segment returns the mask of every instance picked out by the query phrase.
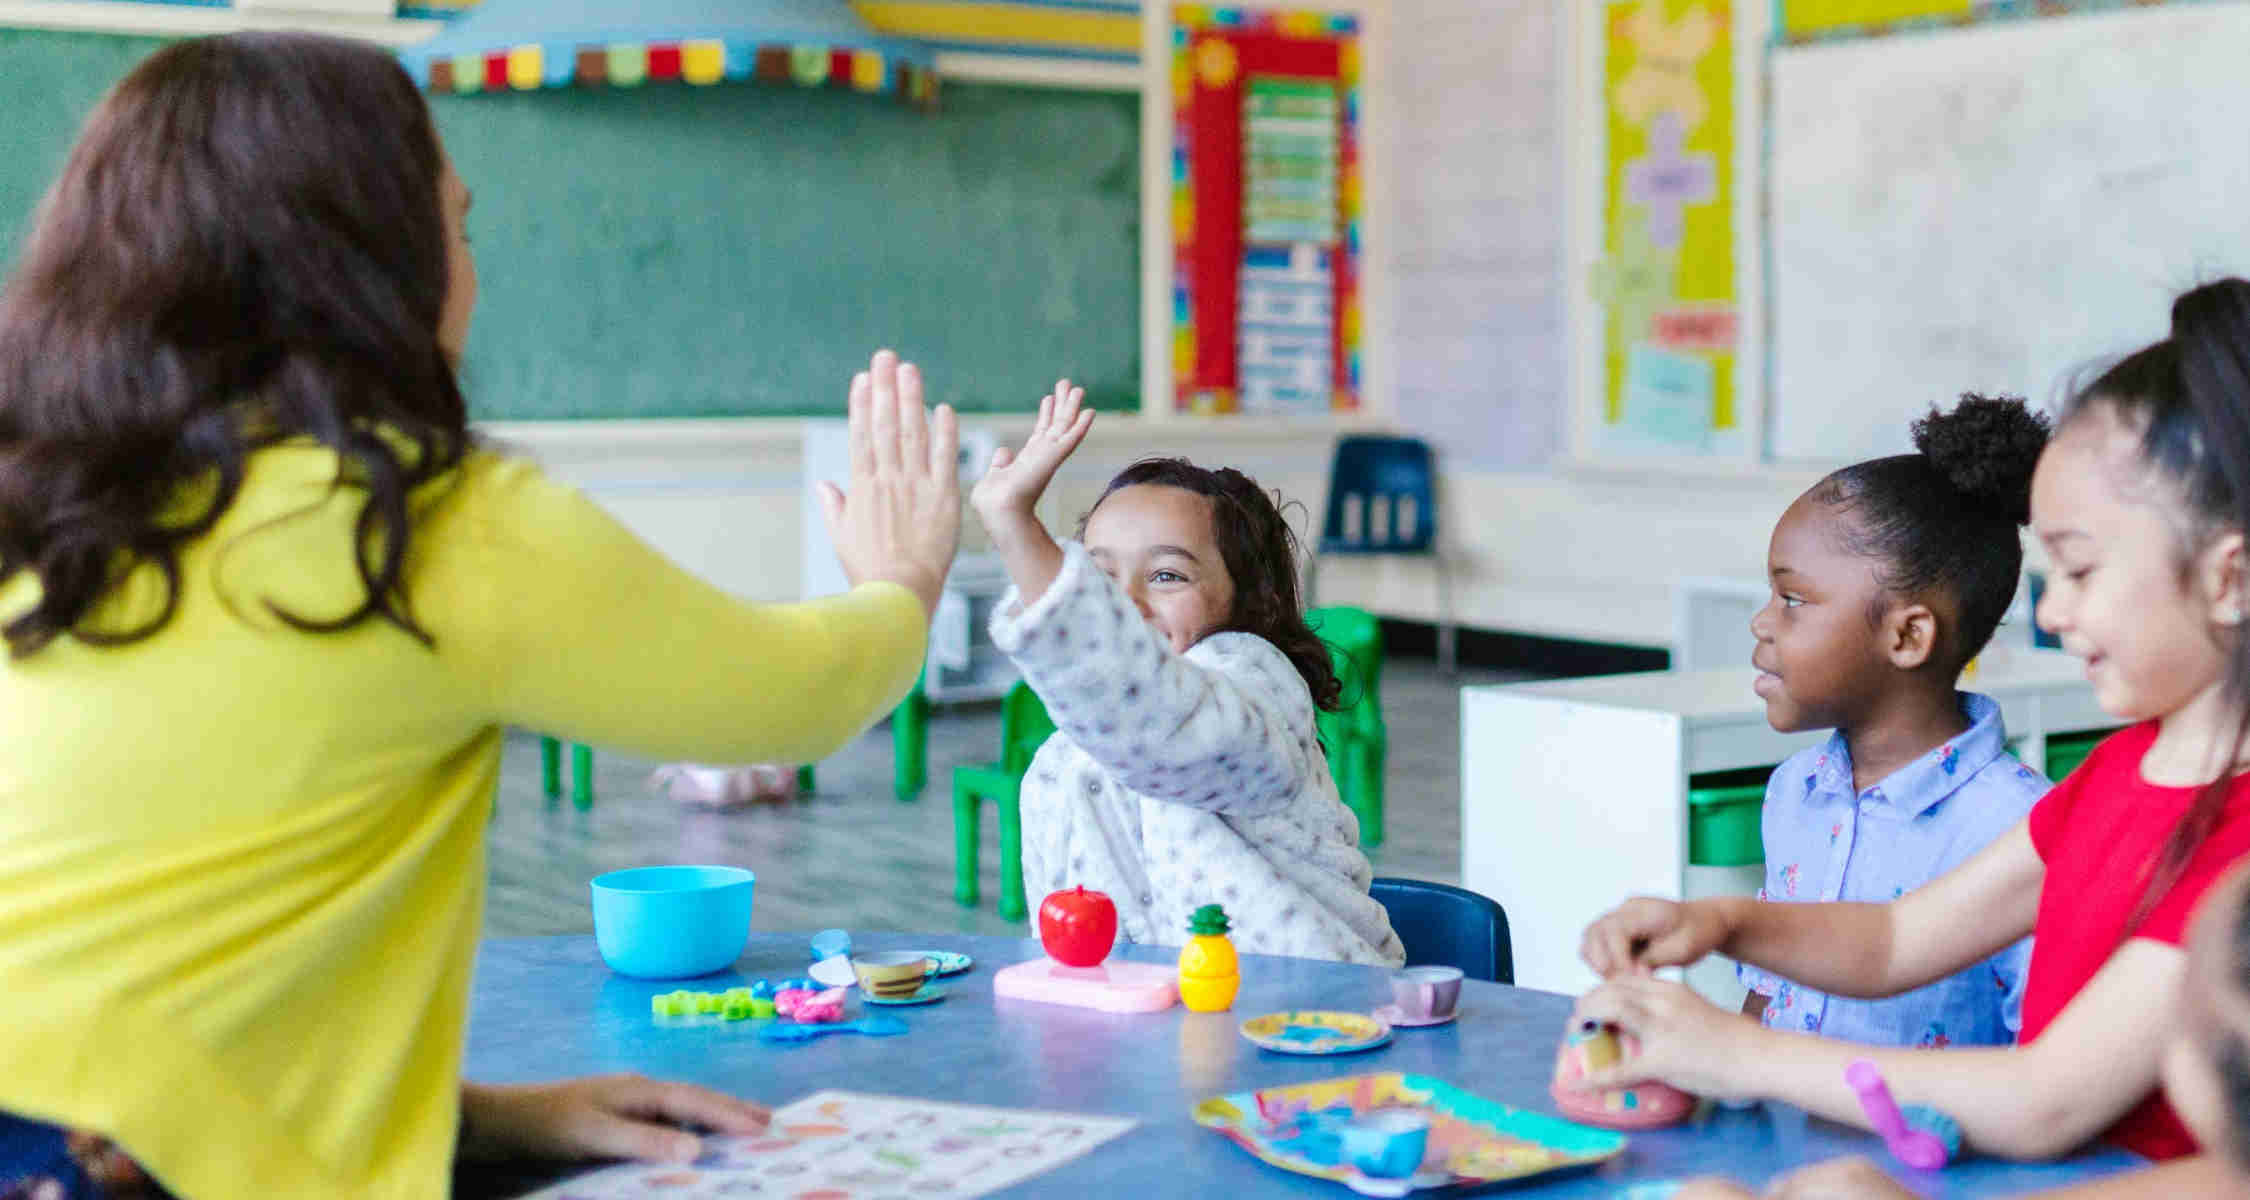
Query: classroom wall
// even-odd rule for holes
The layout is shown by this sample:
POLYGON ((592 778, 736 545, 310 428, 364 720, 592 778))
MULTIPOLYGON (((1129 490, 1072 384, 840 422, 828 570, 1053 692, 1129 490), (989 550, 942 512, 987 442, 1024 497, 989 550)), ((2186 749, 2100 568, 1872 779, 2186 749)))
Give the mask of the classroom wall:
POLYGON ((1506 0, 1465 6, 1457 0, 1391 0, 1387 69, 1374 84, 1370 123, 1389 138, 1384 194, 1391 203, 1384 246, 1394 302, 1380 338, 1393 354, 1394 415, 1401 424, 1447 448, 1454 470, 1516 469, 1544 465, 1557 454, 1564 440, 1566 347, 1563 259, 1564 100, 1559 6, 1550 0, 1506 0))
MULTIPOLYGON (((1396 355, 1387 421, 1434 442, 1443 470, 1440 522, 1453 572, 1451 616, 1470 627, 1659 646, 1671 632, 1669 579, 1687 575, 1761 577, 1770 524, 1814 475, 1761 469, 1662 470, 1566 464, 1562 239, 1565 141, 1561 14, 1549 0, 1499 0, 1467 12, 1445 0, 1388 0, 1381 15, 1393 22, 1380 71, 1370 72, 1369 134, 1392 139, 1380 193, 1395 207, 1372 269, 1385 273, 1395 299, 1390 322, 1372 333, 1378 352, 1396 355)), ((499 427, 676 558, 732 590, 764 600, 796 598, 800 549, 798 443, 793 428, 740 423, 641 430, 499 427)), ((1046 516, 1063 529, 1089 504, 1109 472, 1142 453, 1176 453, 1237 466, 1306 505, 1308 521, 1319 514, 1334 431, 1246 421, 1186 425, 1108 415, 1060 481, 1046 516)), ((1320 599, 1418 620, 1440 615, 1435 575, 1413 560, 1328 560, 1319 575, 1320 599)), ((989 427, 1020 436, 1020 420, 989 427)), ((981 542, 972 520, 966 544, 981 542)))

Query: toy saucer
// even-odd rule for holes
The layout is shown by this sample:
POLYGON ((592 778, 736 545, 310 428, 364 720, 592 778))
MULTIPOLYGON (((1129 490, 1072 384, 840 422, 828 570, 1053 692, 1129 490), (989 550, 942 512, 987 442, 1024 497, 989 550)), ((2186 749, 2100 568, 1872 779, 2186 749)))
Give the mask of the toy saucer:
MULTIPOLYGON (((832 956, 813 963, 807 974, 816 981, 830 987, 849 987, 857 985, 856 976, 848 958, 841 956, 832 956)), ((948 951, 927 950, 908 952, 921 954, 930 961, 929 977, 936 978, 966 972, 974 963, 969 955, 948 951)))
POLYGON ((887 1006, 905 1006, 925 1004, 944 999, 948 990, 936 982, 927 981, 916 991, 903 997, 883 998, 863 991, 862 999, 865 1004, 887 1006))
POLYGON ((1417 1018, 1407 1017, 1396 1004, 1385 1004, 1374 1009, 1372 1016, 1395 1029, 1435 1027, 1449 1024, 1458 1019, 1459 1009, 1439 1017, 1417 1018))
POLYGON ((932 963, 931 976, 936 977, 949 976, 970 970, 974 960, 968 954, 939 950, 921 951, 932 963))
POLYGON ((1379 1047, 1391 1041, 1391 1027, 1380 1019, 1359 1013, 1328 1011, 1287 1011, 1250 1018, 1239 1026, 1243 1037, 1262 1048, 1282 1053, 1320 1056, 1354 1053, 1379 1047))

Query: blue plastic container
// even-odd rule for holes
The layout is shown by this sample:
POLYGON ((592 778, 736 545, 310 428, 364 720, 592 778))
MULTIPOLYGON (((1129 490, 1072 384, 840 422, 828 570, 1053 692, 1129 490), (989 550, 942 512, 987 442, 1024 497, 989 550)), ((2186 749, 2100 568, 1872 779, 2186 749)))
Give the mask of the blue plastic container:
POLYGON ((1426 1113, 1400 1110, 1378 1110, 1343 1125, 1339 1130, 1342 1155, 1367 1176, 1389 1179, 1407 1178, 1415 1174, 1424 1158, 1431 1121, 1426 1113))
POLYGON ((673 979, 705 975, 725 969, 743 953, 750 928, 756 875, 747 869, 725 866, 663 866, 614 871, 594 878, 590 884, 595 936, 604 961, 616 972, 638 978, 673 979))

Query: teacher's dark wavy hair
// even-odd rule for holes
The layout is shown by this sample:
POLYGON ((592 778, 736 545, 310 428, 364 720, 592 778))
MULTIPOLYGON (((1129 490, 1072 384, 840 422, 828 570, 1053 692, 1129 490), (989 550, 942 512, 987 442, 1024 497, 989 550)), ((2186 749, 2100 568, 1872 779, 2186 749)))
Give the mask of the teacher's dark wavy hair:
POLYGON ((427 107, 398 63, 373 45, 305 34, 241 34, 175 43, 144 60, 97 106, 38 213, 0 303, 0 584, 28 572, 40 584, 37 604, 1 626, 12 656, 28 656, 64 636, 97 646, 134 642, 160 630, 179 605, 181 548, 210 530, 235 500, 251 453, 284 440, 307 439, 335 449, 343 466, 337 486, 365 494, 352 551, 366 594, 350 613, 316 621, 265 606, 295 628, 328 633, 378 617, 429 643, 408 609, 401 578, 410 539, 409 495, 458 464, 468 444, 464 398, 436 334, 447 289, 447 234, 438 196, 444 161, 427 107), (122 628, 91 628, 90 613, 131 572, 149 567, 162 573, 165 603, 151 618, 122 628))

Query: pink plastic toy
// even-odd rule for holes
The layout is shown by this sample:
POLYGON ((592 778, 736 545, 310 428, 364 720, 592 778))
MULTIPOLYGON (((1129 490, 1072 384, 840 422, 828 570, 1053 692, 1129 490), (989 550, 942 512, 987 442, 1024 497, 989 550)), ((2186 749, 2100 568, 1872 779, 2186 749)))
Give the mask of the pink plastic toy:
POLYGON ((994 992, 996 996, 1083 1007, 1115 1013, 1157 1012, 1171 1008, 1178 1000, 1177 969, 1169 965, 1113 960, 1098 966, 1082 968, 1065 966, 1044 957, 1003 968, 994 975, 994 992))
POLYGON ((845 988, 833 988, 816 994, 805 994, 796 1004, 793 1019, 800 1023, 828 1023, 842 1020, 845 988))
POLYGON ((800 1005, 809 998, 818 994, 810 990, 793 988, 784 988, 776 992, 773 998, 778 1016, 794 1019, 800 1005))
POLYGON ((1586 1020, 1568 1035, 1558 1053, 1551 1093, 1562 1113, 1575 1120, 1614 1129, 1647 1129, 1676 1123, 1691 1115, 1697 1103, 1692 1095, 1663 1083, 1651 1081, 1624 1088, 1595 1092, 1577 1086, 1587 1073, 1612 1066, 1638 1052, 1637 1042, 1628 1035, 1620 1037, 1614 1027, 1586 1020))
POLYGON ((1958 1146, 1958 1127, 1949 1117, 1932 1109, 1916 1105, 1903 1112, 1893 1099, 1875 1063, 1861 1058, 1849 1064, 1844 1075, 1847 1083, 1858 1096, 1863 1110, 1895 1158, 1906 1166, 1925 1171, 1945 1167, 1958 1146))

